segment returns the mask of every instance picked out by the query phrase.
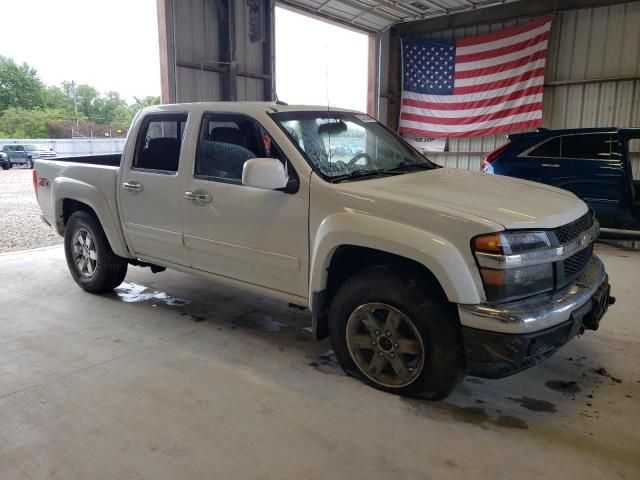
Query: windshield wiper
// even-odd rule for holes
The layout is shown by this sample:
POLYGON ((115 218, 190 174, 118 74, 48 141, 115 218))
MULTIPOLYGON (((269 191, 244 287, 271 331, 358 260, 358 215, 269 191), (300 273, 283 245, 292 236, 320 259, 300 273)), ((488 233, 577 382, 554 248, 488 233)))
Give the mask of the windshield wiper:
POLYGON ((372 176, 377 176, 381 175, 385 176, 388 175, 392 175, 393 173, 386 170, 355 170, 347 174, 339 175, 331 178, 331 183, 335 183, 347 180, 357 179, 372 176))
POLYGON ((406 172, 412 170, 429 170, 433 169, 433 166, 426 164, 408 162, 404 163, 404 162, 399 164, 394 167, 382 170, 383 172, 390 173, 399 173, 406 172))

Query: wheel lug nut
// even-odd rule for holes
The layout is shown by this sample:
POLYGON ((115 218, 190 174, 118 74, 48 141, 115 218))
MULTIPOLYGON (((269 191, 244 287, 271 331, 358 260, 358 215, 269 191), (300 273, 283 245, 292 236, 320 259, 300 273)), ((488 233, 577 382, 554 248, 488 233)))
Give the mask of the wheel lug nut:
POLYGON ((390 356, 391 358, 395 358, 395 354, 393 353, 391 353, 390 356))
POLYGON ((376 330, 375 333, 376 335, 380 335, 381 332, 378 330, 376 330))
POLYGON ((389 337, 393 336, 392 335, 390 331, 386 331, 386 335, 389 337))
POLYGON ((399 348, 399 343, 394 343, 394 347, 397 348, 399 348))
POLYGON ((373 344, 375 346, 377 342, 374 340, 372 340, 371 344, 372 342, 372 346, 373 344))
POLYGON ((383 352, 379 352, 379 356, 383 356, 384 355, 383 352))

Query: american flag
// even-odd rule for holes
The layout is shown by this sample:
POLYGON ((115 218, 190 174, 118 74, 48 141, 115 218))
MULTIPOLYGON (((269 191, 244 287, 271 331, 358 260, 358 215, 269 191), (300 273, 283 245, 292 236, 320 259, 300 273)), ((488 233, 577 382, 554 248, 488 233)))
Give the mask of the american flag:
POLYGON ((542 102, 545 64, 551 17, 544 17, 527 24, 480 36, 456 40, 434 41, 411 39, 403 39, 403 86, 399 130, 403 134, 416 136, 461 137, 487 135, 538 127, 542 125, 542 102))

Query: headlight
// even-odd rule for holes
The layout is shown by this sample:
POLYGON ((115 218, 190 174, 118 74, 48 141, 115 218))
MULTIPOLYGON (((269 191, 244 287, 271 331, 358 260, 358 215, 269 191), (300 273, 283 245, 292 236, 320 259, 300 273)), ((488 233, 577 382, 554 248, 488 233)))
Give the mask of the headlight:
POLYGON ((476 237, 472 243, 475 256, 478 262, 487 300, 491 302, 497 302, 517 299, 552 290, 554 286, 554 274, 553 263, 547 259, 552 244, 546 232, 503 232, 476 237), (538 252, 543 254, 538 264, 535 259, 538 252))

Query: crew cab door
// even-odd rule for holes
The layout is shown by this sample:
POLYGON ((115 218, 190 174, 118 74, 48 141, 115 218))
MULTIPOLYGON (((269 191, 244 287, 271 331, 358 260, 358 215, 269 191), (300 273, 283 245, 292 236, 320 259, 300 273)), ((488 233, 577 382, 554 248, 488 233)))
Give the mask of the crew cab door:
POLYGON ((183 243, 182 214, 184 199, 183 177, 180 173, 182 142, 187 119, 187 113, 149 114, 143 119, 136 139, 135 150, 129 164, 125 164, 120 178, 119 191, 120 207, 124 231, 130 246, 138 257, 163 260, 188 267, 189 261, 186 249, 183 243))
POLYGON ((587 203, 594 211, 602 226, 613 226, 621 205, 623 190, 624 169, 616 135, 608 133, 586 133, 556 136, 518 156, 522 163, 526 163, 530 174, 524 178, 540 182, 571 191, 587 203))
POLYGON ((616 133, 586 133, 582 134, 566 135, 561 137, 561 160, 557 169, 557 186, 571 191, 586 202, 595 212, 598 219, 603 227, 613 227, 623 204, 624 186, 624 165, 616 133))
POLYGON ((184 211, 184 242, 189 251, 193 268, 252 284, 303 297, 307 297, 308 257, 308 220, 309 192, 305 182, 301 182, 296 193, 253 188, 242 184, 242 170, 245 161, 252 158, 265 157, 277 158, 286 164, 290 178, 297 174, 266 130, 253 118, 242 114, 224 113, 204 113, 200 129, 193 172, 186 179, 183 193, 184 211))
POLYGON ((621 228, 629 228, 638 229, 640 222, 640 174, 639 170, 640 166, 640 130, 636 129, 632 131, 624 131, 620 136, 620 143, 624 161, 625 169, 625 181, 628 190, 627 192, 626 211, 622 213, 620 220, 621 228))
POLYGON ((13 146, 9 145, 7 153, 9 158, 12 162, 20 164, 21 163, 26 163, 27 155, 24 146, 13 146))

